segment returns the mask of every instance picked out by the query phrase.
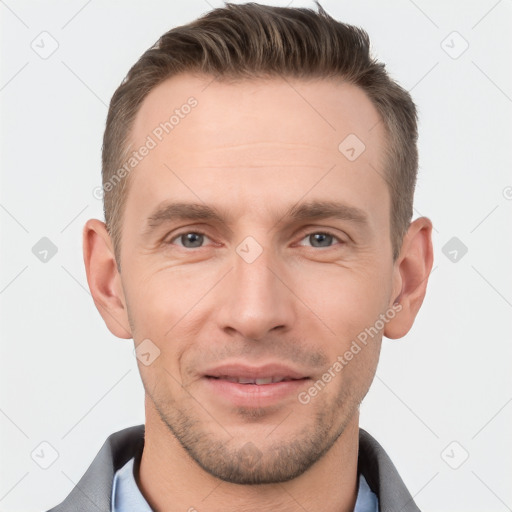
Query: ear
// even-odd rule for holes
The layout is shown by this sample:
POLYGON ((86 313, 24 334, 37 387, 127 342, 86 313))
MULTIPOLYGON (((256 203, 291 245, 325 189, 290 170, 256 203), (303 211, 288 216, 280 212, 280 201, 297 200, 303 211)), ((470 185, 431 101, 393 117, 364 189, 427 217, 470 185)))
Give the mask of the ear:
POLYGON ((395 310, 399 312, 387 323, 383 333, 387 338, 396 339, 405 336, 412 326, 425 296, 429 276, 433 265, 432 228, 432 223, 427 217, 420 217, 411 223, 403 241, 400 254, 395 263, 393 281, 394 281, 392 298, 394 303, 400 303, 401 310, 395 304, 395 310))
POLYGON ((126 303, 120 275, 118 271, 111 240, 104 223, 96 219, 91 219, 86 222, 83 231, 83 254, 88 284, 95 304, 109 330, 117 337, 127 339, 132 338, 127 312, 126 303))

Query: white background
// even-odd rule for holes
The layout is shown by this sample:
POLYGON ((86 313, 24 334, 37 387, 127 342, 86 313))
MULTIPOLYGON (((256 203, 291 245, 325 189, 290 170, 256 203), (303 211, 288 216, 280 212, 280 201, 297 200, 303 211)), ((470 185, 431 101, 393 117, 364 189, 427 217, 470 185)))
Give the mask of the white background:
MULTIPOLYGON (((221 3, 213 0, 123 2, 91 0, 34 1, 8 0, 0 2, 2 32, 0 89, 1 112, 0 269, 1 332, 0 459, 0 511, 43 511, 63 500, 86 470, 109 433, 144 422, 143 393, 131 340, 117 340, 105 327, 88 292, 81 252, 81 229, 88 217, 102 218, 101 202, 93 197, 92 190, 100 184, 100 150, 108 101, 131 65, 164 31, 192 20, 221 3), (51 444, 60 456, 48 469, 42 469, 30 456, 43 440, 51 444), (30 46, 46 30, 60 45, 51 56, 43 60, 30 46), (59 248, 57 254, 44 264, 31 251, 40 238, 47 237, 59 248)), ((370 33, 375 55, 387 64, 388 71, 412 94, 420 114, 420 173, 415 201, 416 215, 427 215, 434 223, 435 262, 424 305, 411 332, 401 340, 384 340, 381 361, 372 387, 362 406, 361 425, 384 446, 421 509, 432 511, 512 511, 512 417, 511 326, 512 300, 511 165, 512 77, 510 73, 512 1, 322 1, 324 8, 338 20, 362 26, 370 33), (441 249, 454 236, 466 245, 469 251, 454 264, 441 249), (448 465, 459 465, 467 451, 469 458, 456 470, 448 465), (470 47, 457 58, 451 58, 464 48, 464 39, 470 47)), ((313 2, 265 2, 273 5, 312 6, 313 2)))

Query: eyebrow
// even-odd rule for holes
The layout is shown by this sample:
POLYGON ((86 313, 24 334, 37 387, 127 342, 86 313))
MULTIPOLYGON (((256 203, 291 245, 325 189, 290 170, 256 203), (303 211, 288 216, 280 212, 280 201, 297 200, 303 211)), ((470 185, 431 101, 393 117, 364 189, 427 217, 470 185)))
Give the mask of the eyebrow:
MULTIPOLYGON (((293 221, 317 220, 330 218, 353 222, 362 227, 368 227, 369 219, 366 212, 356 207, 334 201, 311 201, 292 205, 276 223, 277 224, 286 219, 293 221)), ((227 225, 230 216, 207 204, 179 202, 165 202, 159 205, 156 209, 147 219, 144 235, 148 235, 161 225, 170 221, 197 220, 215 221, 227 225)))

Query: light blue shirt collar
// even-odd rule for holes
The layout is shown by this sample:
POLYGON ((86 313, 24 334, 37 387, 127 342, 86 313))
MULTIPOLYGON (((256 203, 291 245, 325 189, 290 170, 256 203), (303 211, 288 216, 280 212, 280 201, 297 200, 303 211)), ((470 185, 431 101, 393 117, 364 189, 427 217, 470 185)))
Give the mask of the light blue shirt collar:
MULTIPOLYGON (((134 457, 132 457, 123 467, 116 471, 113 482, 112 493, 112 512, 153 512, 151 508, 143 496, 138 487, 134 475, 134 457)), ((379 512, 378 500, 376 495, 372 492, 368 485, 364 477, 361 473, 359 476, 359 487, 354 512, 379 512)))

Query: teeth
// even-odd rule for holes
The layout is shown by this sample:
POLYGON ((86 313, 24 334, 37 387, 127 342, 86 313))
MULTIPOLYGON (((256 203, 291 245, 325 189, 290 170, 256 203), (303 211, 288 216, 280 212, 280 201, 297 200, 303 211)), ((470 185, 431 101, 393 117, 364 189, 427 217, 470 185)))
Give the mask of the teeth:
POLYGON ((237 382, 243 384, 252 384, 256 383, 255 379, 241 377, 237 379, 237 382))
POLYGON ((269 384, 273 382, 272 376, 267 378, 260 378, 255 380, 255 383, 258 385, 269 384))

